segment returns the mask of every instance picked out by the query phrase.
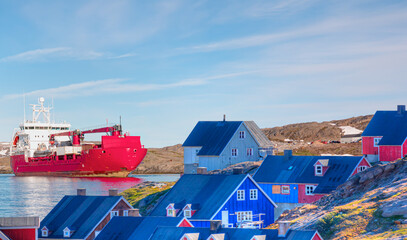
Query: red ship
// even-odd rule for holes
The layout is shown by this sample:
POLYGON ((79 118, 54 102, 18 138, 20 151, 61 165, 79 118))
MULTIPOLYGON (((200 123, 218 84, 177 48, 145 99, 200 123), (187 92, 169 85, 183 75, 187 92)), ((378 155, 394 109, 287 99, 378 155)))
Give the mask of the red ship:
POLYGON ((141 144, 139 136, 131 136, 122 133, 121 125, 116 125, 109 127, 104 127, 83 131, 77 130, 69 131, 70 124, 66 123, 50 123, 50 107, 44 107, 44 98, 39 98, 39 105, 33 105, 33 120, 24 122, 15 134, 11 146, 11 166, 16 176, 59 176, 74 177, 78 176, 82 177, 86 176, 91 177, 126 177, 131 172, 137 168, 147 153, 147 149, 141 144), (102 136, 100 144, 88 143, 83 143, 84 135, 92 133, 107 133, 108 135, 102 136), (41 114, 45 120, 43 122, 39 121, 41 114))

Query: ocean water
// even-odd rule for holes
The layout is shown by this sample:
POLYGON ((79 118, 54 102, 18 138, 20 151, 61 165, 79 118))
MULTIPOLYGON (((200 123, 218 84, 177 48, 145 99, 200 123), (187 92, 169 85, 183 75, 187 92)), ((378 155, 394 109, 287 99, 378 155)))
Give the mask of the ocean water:
POLYGON ((87 195, 108 195, 109 188, 117 188, 121 192, 138 184, 145 181, 160 181, 164 182, 175 181, 181 176, 178 174, 164 175, 132 175, 126 178, 75 178, 53 177, 16 177, 12 174, 0 174, 0 217, 35 216, 39 216, 41 221, 48 213, 59 201, 65 195, 76 195, 76 188, 87 188, 87 195))

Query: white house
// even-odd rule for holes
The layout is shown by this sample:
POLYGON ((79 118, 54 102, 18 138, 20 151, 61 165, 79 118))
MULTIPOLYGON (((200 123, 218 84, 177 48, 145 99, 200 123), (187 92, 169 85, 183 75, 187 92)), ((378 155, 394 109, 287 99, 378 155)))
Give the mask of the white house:
POLYGON ((199 121, 183 144, 184 150, 184 174, 196 173, 197 167, 206 167, 208 171, 225 168, 234 164, 247 161, 256 161, 264 159, 268 155, 272 155, 272 144, 269 140, 253 121, 199 121))

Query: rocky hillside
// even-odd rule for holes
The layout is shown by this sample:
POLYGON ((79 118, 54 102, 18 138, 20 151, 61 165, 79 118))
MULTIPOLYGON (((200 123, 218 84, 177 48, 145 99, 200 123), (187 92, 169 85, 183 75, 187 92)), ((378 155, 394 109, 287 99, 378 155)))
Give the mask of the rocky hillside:
POLYGON ((263 129, 263 130, 268 138, 273 141, 284 141, 284 139, 298 140, 303 140, 307 142, 311 142, 319 140, 326 141, 339 141, 342 135, 342 131, 341 126, 349 126, 363 131, 373 116, 374 115, 368 115, 339 120, 335 120, 323 122, 313 122, 293 124, 282 126, 281 127, 267 128, 263 129))
POLYGON ((279 220, 288 221, 292 221, 292 229, 317 229, 325 239, 405 239, 407 236, 407 159, 385 164, 379 164, 367 170, 352 177, 331 194, 323 197, 312 205, 308 205, 285 212, 279 220))
POLYGON ((146 156, 142 162, 138 167, 133 173, 136 174, 146 174, 169 173, 183 173, 183 149, 180 143, 176 145, 162 148, 149 148, 146 156))

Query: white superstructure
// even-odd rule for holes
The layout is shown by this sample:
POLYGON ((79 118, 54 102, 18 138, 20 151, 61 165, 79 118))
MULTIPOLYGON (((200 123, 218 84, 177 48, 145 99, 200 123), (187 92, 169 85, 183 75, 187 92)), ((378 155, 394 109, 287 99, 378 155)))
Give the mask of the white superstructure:
MULTIPOLYGON (((44 106, 45 99, 42 97, 38 99, 38 104, 31 104, 33 112, 33 116, 31 121, 28 120, 23 122, 15 132, 11 145, 10 151, 11 155, 20 154, 24 153, 26 157, 40 156, 52 152, 51 146, 49 136, 51 134, 69 131, 71 126, 69 123, 57 123, 51 122, 51 115, 50 110, 53 108, 44 106)), ((70 141, 69 136, 59 136, 55 137, 55 141, 61 143, 70 141)))

